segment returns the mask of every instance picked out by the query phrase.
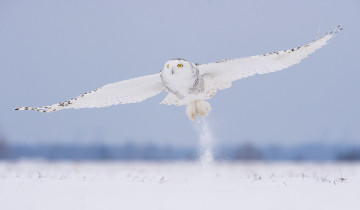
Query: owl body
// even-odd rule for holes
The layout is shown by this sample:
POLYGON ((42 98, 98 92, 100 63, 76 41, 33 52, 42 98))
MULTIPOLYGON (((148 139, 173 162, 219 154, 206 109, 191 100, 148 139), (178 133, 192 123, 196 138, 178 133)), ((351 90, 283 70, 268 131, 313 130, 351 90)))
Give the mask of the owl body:
POLYGON ((209 103, 204 101, 207 97, 205 88, 204 81, 196 64, 188 62, 184 59, 173 59, 166 62, 163 69, 160 74, 161 79, 163 84, 167 89, 170 93, 167 96, 162 103, 170 105, 187 105, 186 112, 187 116, 193 121, 199 113, 202 117, 207 116, 211 108, 209 103))
POLYGON ((232 83, 237 80, 258 74, 262 74, 280 71, 300 62, 309 55, 327 44, 327 42, 343 29, 339 26, 321 37, 305 45, 287 50, 283 50, 265 54, 241 58, 229 59, 224 59, 216 62, 205 64, 197 64, 189 62, 183 59, 173 59, 166 62, 160 73, 145 76, 109 84, 66 101, 48 106, 40 107, 19 107, 14 110, 33 110, 46 113, 57 111, 64 109, 95 108, 106 107, 118 104, 135 103, 141 102, 162 92, 167 91, 167 95, 161 104, 174 105, 186 105, 186 114, 191 120, 195 119, 198 115, 205 116, 210 112, 211 106, 206 100, 210 98, 216 94, 218 90, 222 90, 231 87, 232 83))

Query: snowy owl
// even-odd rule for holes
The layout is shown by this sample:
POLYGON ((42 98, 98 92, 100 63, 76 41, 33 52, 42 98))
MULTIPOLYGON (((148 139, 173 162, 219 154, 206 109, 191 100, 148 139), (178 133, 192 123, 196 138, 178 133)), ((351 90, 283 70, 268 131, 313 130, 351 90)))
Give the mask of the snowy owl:
POLYGON ((173 59, 166 62, 163 68, 159 73, 109 84, 66 101, 49 106, 39 107, 19 107, 14 110, 33 110, 46 113, 58 111, 63 109, 94 108, 107 107, 118 104, 135 103, 141 102, 162 92, 167 91, 167 95, 161 104, 181 106, 179 105, 186 105, 186 115, 193 121, 198 115, 207 116, 211 109, 210 104, 206 101, 216 94, 217 90, 222 90, 231 87, 232 82, 237 80, 258 74, 262 74, 279 71, 298 63, 309 55, 326 44, 338 32, 343 29, 339 26, 323 36, 303 46, 291 49, 266 54, 234 59, 224 59, 214 63, 202 64, 192 63, 184 59, 173 59))

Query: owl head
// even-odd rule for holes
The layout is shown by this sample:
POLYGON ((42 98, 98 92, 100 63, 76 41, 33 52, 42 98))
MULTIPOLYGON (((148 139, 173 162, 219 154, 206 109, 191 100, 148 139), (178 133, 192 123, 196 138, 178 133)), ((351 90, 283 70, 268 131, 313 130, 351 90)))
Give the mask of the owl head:
POLYGON ((163 74, 171 76, 171 75, 176 76, 184 76, 188 75, 189 76, 193 76, 195 72, 196 69, 193 64, 189 62, 184 59, 178 58, 174 59, 172 59, 168 61, 164 64, 164 69, 163 67, 162 74, 163 74))

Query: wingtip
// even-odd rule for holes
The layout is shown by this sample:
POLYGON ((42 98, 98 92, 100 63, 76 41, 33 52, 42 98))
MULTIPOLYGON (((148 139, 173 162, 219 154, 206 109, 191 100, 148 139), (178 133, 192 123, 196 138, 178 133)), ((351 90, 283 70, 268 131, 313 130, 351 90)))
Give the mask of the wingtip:
POLYGON ((344 29, 343 28, 341 25, 336 26, 338 27, 334 27, 329 31, 324 34, 324 35, 319 38, 318 36, 318 32, 314 40, 312 41, 314 42, 324 38, 326 38, 330 39, 336 36, 338 32, 339 32, 344 29))
POLYGON ((19 107, 14 108, 15 111, 22 110, 23 107, 19 106, 19 107))
POLYGON ((333 29, 330 33, 331 34, 335 34, 341 31, 342 29, 343 31, 343 27, 340 25, 339 25, 333 29))
POLYGON ((21 110, 19 111, 23 111, 26 110, 24 111, 29 110, 34 110, 36 109, 32 107, 28 107, 18 106, 20 107, 16 107, 14 110, 16 111, 21 110))

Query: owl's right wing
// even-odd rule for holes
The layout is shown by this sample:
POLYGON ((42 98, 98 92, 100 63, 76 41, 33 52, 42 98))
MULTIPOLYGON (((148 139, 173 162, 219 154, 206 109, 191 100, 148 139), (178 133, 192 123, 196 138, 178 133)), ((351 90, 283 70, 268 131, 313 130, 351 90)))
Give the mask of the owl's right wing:
POLYGON ((211 96, 216 93, 217 89, 225 89, 230 87, 233 81, 237 80, 258 74, 262 74, 279 71, 298 63, 303 59, 317 50, 326 45, 329 40, 334 37, 334 35, 342 29, 339 25, 338 27, 321 37, 306 45, 288 50, 280 51, 267 54, 235 59, 225 59, 215 63, 203 64, 197 66, 204 80, 206 87, 209 92, 208 95, 211 96))
POLYGON ((93 108, 108 107, 114 105, 120 104, 135 103, 143 101, 148 98, 152 97, 158 94, 166 89, 162 83, 159 73, 151 75, 145 76, 109 84, 66 101, 56 104, 50 106, 38 107, 19 107, 14 110, 33 110, 46 113, 47 112, 52 112, 57 111, 63 109, 68 109, 75 108, 73 109, 86 108, 93 108))

